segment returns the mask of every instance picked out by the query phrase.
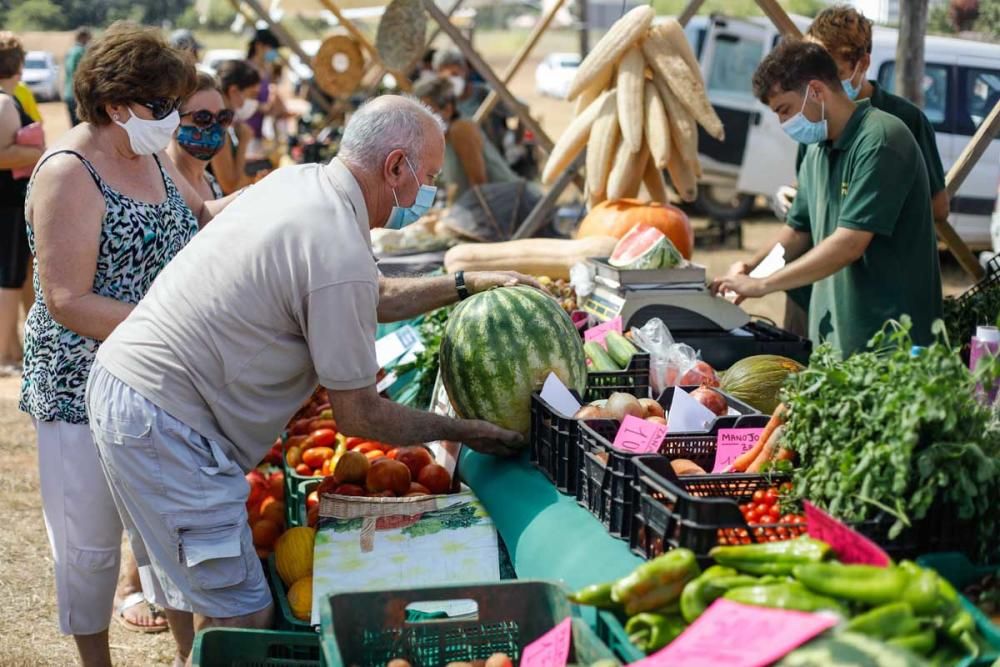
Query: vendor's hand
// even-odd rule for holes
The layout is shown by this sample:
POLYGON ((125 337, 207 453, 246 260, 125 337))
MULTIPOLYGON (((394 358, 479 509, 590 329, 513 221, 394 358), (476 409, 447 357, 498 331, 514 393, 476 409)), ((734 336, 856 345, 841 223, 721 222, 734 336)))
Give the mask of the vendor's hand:
POLYGON ((746 275, 734 275, 724 277, 713 282, 713 290, 724 295, 729 291, 737 295, 734 303, 738 304, 747 298, 756 298, 763 297, 771 291, 767 289, 764 280, 750 277, 746 275))
POLYGON ((788 212, 797 193, 797 188, 792 186, 780 186, 775 193, 771 200, 772 206, 772 210, 779 219, 785 220, 788 212))
POLYGON ((496 456, 513 456, 524 442, 523 436, 519 433, 505 429, 488 422, 480 420, 471 420, 466 422, 469 433, 464 437, 463 442, 472 449, 480 453, 496 456))
POLYGON ((727 272, 723 277, 717 278, 710 283, 709 288, 712 293, 716 295, 726 297, 725 291, 722 287, 722 281, 729 278, 737 278, 742 276, 746 276, 750 273, 750 268, 748 264, 744 262, 737 262, 732 264, 727 272))
POLYGON ((525 285, 539 289, 543 289, 534 277, 511 271, 502 271, 500 272, 473 272, 465 274, 465 280, 470 292, 474 294, 498 287, 509 287, 517 285, 525 285))

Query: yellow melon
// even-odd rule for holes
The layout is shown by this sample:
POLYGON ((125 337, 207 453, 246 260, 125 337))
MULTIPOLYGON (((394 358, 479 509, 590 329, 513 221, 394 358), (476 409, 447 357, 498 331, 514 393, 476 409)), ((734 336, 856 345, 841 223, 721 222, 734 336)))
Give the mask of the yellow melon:
POLYGON ((289 589, 287 595, 289 606, 293 615, 298 619, 307 621, 311 618, 312 604, 312 576, 306 576, 296 581, 289 589))
POLYGON ((313 553, 315 537, 315 530, 310 527, 292 527, 280 536, 274 548, 276 570, 286 586, 290 586, 299 580, 312 574, 313 570, 313 553))

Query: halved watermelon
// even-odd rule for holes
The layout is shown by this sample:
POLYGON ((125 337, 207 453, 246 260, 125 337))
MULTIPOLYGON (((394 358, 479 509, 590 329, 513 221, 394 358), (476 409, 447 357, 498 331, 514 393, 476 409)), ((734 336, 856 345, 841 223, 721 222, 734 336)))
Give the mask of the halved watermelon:
POLYGON ((683 262, 683 257, 668 237, 656 228, 639 222, 617 242, 609 261, 610 264, 618 268, 630 270, 645 270, 677 267, 683 262))

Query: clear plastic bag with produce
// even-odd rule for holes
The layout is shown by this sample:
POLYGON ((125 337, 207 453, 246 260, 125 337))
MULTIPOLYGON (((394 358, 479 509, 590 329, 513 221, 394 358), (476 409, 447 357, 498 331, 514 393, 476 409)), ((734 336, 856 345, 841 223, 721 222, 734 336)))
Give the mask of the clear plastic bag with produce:
POLYGON ((635 344, 650 354, 650 383, 656 396, 666 388, 681 385, 703 385, 718 386, 719 382, 714 370, 706 363, 699 358, 699 353, 687 344, 675 342, 667 326, 658 318, 653 318, 640 328, 633 327, 631 331, 632 339, 635 344))

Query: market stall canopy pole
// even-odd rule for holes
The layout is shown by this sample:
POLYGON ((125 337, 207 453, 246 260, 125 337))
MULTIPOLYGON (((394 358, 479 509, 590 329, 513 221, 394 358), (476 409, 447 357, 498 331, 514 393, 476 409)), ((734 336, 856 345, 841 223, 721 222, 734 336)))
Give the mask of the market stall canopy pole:
MULTIPOLYGON (((505 84, 509 84, 517 73, 551 23, 557 13, 563 6, 566 0, 556 0, 538 23, 534 27, 527 40, 504 71, 501 78, 505 84)), ((480 125, 494 108, 499 98, 497 92, 493 89, 474 114, 473 121, 480 125)))
MULTIPOLYGON (((266 22, 277 39, 306 63, 310 63, 312 59, 303 50, 297 40, 287 32, 281 24, 273 20, 257 0, 229 0, 238 13, 239 13, 253 25, 256 21, 241 5, 246 4, 260 19, 266 22)), ((315 81, 311 79, 308 84, 313 102, 322 108, 328 115, 331 111, 331 107, 327 99, 317 86, 315 81)), ((283 67, 289 71, 292 71, 291 64, 279 52, 278 56, 283 67)))
POLYGON ((691 0, 678 17, 678 21, 682 26, 686 26, 690 19, 696 15, 704 3, 704 0, 691 0))
POLYGON ((542 228, 554 209, 560 196, 573 180, 579 169, 585 162, 585 150, 574 161, 559 177, 511 237, 514 240, 532 237, 542 228))
MULTIPOLYGON (((494 90, 509 110, 513 111, 530 131, 534 134, 539 145, 546 154, 551 153, 554 143, 538 122, 532 117, 528 108, 513 95, 508 88, 478 53, 469 41, 432 0, 422 0, 426 10, 453 42, 469 62, 494 90)), ((584 190, 583 181, 574 171, 574 181, 580 189, 584 190)))
POLYGON ((791 36, 801 39, 802 33, 782 7, 778 4, 777 0, 757 0, 758 5, 764 13, 784 36, 791 36))
POLYGON ((412 87, 408 77, 404 74, 384 67, 380 57, 374 46, 364 33, 357 28, 352 21, 345 17, 333 0, 320 0, 320 3, 336 17, 340 25, 367 51, 374 66, 381 67, 392 74, 401 90, 409 91, 412 87))

